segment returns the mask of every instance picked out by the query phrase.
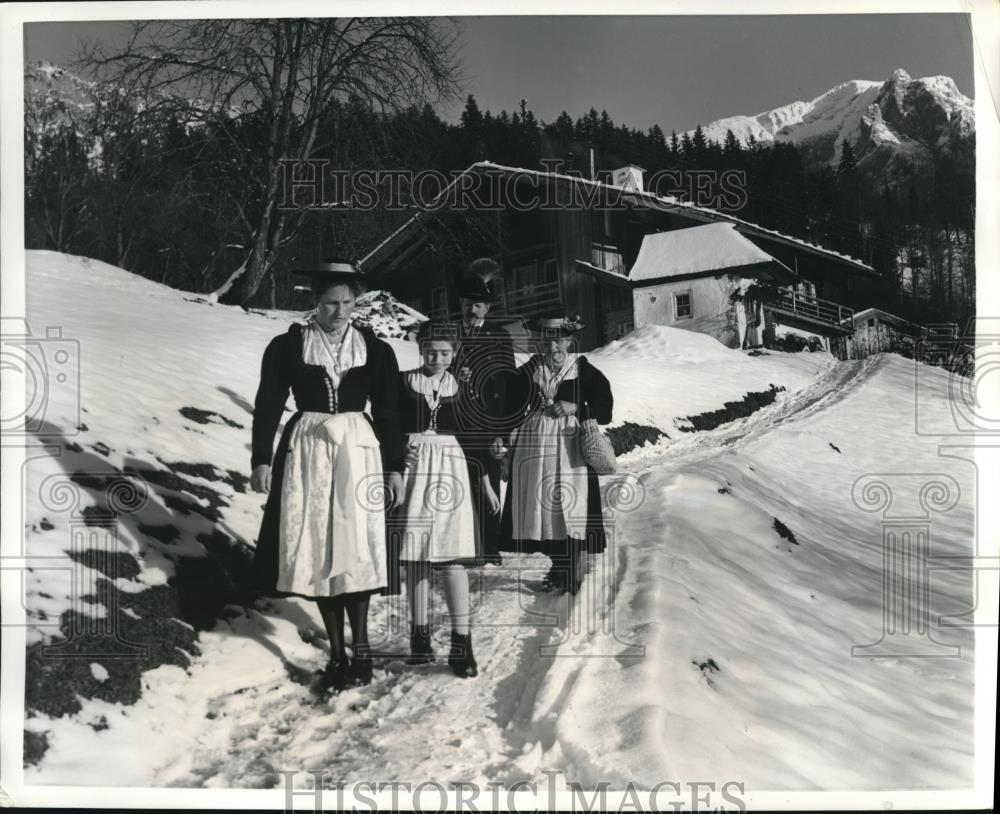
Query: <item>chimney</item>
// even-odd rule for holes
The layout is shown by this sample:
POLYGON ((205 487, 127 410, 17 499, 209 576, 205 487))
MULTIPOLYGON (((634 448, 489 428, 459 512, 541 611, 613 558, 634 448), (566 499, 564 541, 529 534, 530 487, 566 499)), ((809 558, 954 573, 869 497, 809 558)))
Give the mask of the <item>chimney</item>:
POLYGON ((633 164, 628 164, 623 167, 613 170, 612 175, 612 182, 614 186, 620 187, 624 190, 634 192, 644 192, 643 178, 644 168, 638 166, 633 164))

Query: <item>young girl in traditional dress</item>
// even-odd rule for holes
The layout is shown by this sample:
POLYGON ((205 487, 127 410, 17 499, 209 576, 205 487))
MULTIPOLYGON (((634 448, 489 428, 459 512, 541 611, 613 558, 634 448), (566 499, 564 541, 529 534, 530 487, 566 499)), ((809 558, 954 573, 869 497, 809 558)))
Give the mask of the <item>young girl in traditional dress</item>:
MULTIPOLYGON (((469 630, 469 592, 466 566, 480 564, 482 555, 470 481, 470 457, 485 458, 488 448, 477 451, 471 439, 475 431, 467 425, 472 411, 463 406, 464 390, 449 368, 453 360, 458 337, 455 325, 433 320, 422 325, 417 337, 423 364, 419 368, 401 373, 400 400, 403 432, 408 434, 407 454, 403 475, 404 503, 392 523, 399 541, 399 560, 406 570, 406 582, 412 626, 410 664, 426 663, 433 659, 430 637, 429 611, 432 568, 443 575, 445 597, 452 624, 449 666, 459 677, 473 677, 478 673, 469 630)), ((483 491, 492 489, 487 475, 481 474, 483 491)), ((472 471, 485 474, 481 461, 472 471)))

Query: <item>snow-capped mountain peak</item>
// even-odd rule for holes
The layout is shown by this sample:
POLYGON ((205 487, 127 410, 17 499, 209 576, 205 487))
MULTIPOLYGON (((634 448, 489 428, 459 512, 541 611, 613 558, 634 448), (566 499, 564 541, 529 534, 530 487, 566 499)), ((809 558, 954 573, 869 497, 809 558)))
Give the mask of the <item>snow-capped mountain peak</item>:
POLYGON ((852 143, 860 160, 881 166, 891 163, 900 152, 917 161, 925 157, 928 149, 946 144, 952 135, 970 136, 975 130, 973 101, 962 93, 950 77, 937 75, 914 79, 904 68, 897 68, 884 82, 856 79, 839 84, 807 102, 798 101, 753 115, 737 115, 716 120, 702 127, 705 138, 722 143, 729 129, 743 143, 751 134, 759 142, 789 141, 799 147, 810 164, 835 163, 839 157, 841 144, 846 140, 852 143))

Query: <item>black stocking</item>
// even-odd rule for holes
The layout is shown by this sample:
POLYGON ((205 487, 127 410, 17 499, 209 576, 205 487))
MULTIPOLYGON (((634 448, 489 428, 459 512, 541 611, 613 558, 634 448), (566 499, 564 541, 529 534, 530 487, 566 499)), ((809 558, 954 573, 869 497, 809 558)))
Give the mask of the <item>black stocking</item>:
POLYGON ((348 663, 344 637, 344 617, 345 605, 342 597, 325 597, 317 599, 317 604, 323 620, 329 640, 330 648, 330 662, 344 665, 348 663))
POLYGON ((367 626, 370 596, 368 592, 363 593, 351 594, 344 598, 347 616, 351 627, 353 647, 353 655, 355 659, 361 658, 365 659, 369 657, 370 649, 367 626))

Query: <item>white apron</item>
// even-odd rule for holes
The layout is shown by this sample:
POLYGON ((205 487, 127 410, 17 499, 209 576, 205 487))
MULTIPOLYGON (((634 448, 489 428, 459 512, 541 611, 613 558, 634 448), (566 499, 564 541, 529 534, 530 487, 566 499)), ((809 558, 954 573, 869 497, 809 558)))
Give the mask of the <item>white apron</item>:
POLYGON ((281 489, 281 503, 277 589, 309 596, 334 596, 343 593, 370 590, 387 586, 385 504, 380 446, 372 428, 361 412, 336 413, 304 412, 291 433, 281 489))
POLYGON ((405 494, 404 502, 399 511, 399 523, 405 524, 399 560, 438 562, 475 557, 478 528, 475 519, 466 458, 454 435, 431 433, 413 433, 408 436, 407 459, 403 474, 405 494))
MULTIPOLYGON (((514 539, 540 541, 562 541, 570 537, 581 539, 586 538, 588 472, 580 450, 579 423, 576 416, 552 416, 549 407, 541 406, 531 412, 518 430, 511 469, 512 529, 514 539)), ((549 403, 554 398, 560 382, 575 379, 578 371, 575 359, 570 358, 559 371, 551 372, 540 366, 534 371, 534 380, 549 403)))

